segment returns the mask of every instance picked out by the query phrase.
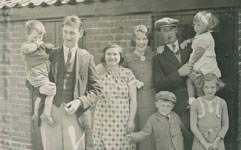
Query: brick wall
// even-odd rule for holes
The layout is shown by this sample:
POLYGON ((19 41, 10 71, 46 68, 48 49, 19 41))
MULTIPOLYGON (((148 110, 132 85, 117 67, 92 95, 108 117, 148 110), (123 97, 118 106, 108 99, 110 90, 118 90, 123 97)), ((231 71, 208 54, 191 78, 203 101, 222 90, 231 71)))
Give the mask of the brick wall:
POLYGON ((102 53, 102 49, 107 43, 112 42, 119 44, 127 54, 131 49, 129 44, 131 36, 133 32, 133 30, 136 25, 143 24, 150 28, 151 24, 151 15, 146 14, 148 15, 137 15, 121 16, 99 17, 94 17, 88 18, 85 20, 86 34, 86 47, 91 53, 95 55, 96 61, 98 64, 102 53))
POLYGON ((25 78, 24 68, 22 60, 21 60, 19 48, 24 39, 23 24, 21 23, 9 23, 5 22, 0 24, 0 87, 0 99, 1 103, 0 108, 0 130, 0 149, 7 150, 15 149, 20 150, 26 149, 27 150, 31 149, 31 121, 30 123, 31 106, 30 95, 24 84, 25 78))
MULTIPOLYGON (((20 45, 25 39, 24 22, 13 22, 10 17, 6 22, 0 22, 0 150, 32 150, 33 148, 32 144, 31 119, 31 113, 32 107, 31 96, 25 85, 25 75, 23 62, 20 55, 20 45)), ((131 35, 135 26, 139 24, 143 24, 149 27, 151 26, 151 15, 147 14, 141 15, 110 16, 102 17, 90 17, 85 19, 86 34, 85 41, 86 47, 95 57, 96 63, 99 63, 102 51, 100 50, 109 42, 114 42, 121 45, 125 52, 130 52, 130 47, 129 43, 131 35)), ((88 136, 88 145, 87 149, 92 150, 92 143, 91 136, 88 136)), ((89 130, 87 135, 91 135, 91 130, 89 130)))

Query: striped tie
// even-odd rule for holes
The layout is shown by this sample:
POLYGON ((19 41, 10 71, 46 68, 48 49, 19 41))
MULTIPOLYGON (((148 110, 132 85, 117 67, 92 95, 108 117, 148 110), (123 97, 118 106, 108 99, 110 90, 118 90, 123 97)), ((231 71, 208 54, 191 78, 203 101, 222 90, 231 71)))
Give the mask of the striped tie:
POLYGON ((70 48, 68 53, 66 62, 65 67, 68 68, 71 62, 72 53, 70 48))

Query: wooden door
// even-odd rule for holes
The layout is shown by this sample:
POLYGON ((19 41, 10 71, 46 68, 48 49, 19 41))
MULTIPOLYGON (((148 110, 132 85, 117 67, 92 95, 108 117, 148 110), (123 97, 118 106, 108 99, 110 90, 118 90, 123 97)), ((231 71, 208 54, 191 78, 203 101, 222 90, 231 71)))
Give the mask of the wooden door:
MULTIPOLYGON (((238 70, 237 66, 238 64, 237 53, 237 49, 235 45, 235 13, 231 11, 219 10, 216 14, 220 21, 220 23, 214 30, 212 34, 215 40, 215 49, 217 57, 217 62, 222 74, 222 80, 227 84, 224 88, 217 93, 217 95, 225 99, 227 103, 228 107, 229 117, 230 124, 228 132, 225 138, 225 145, 227 150, 237 150, 237 145, 236 141, 238 128, 237 123, 238 125, 238 81, 238 70)), ((173 12, 166 14, 158 15, 153 17, 153 24, 157 20, 163 17, 170 17, 178 19, 182 25, 179 27, 179 32, 178 34, 180 41, 191 38, 195 35, 192 24, 193 24, 192 19, 196 12, 173 12)), ((154 30, 154 50, 158 45, 162 45, 164 43, 160 43, 160 38, 154 30)))

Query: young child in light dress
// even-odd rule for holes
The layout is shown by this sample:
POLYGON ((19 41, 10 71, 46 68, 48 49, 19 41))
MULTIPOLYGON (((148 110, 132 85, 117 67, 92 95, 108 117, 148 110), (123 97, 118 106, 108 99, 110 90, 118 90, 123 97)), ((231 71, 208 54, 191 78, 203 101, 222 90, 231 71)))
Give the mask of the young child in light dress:
POLYGON ((204 96, 199 97, 192 103, 191 108, 191 130, 194 134, 194 138, 192 148, 192 150, 225 150, 224 143, 224 138, 226 134, 229 127, 229 121, 227 105, 225 100, 215 95, 218 90, 224 86, 224 84, 216 75, 212 73, 207 73, 209 74, 204 75, 202 80, 203 86, 204 96))
POLYGON ((51 109, 53 101, 53 99, 56 93, 56 87, 54 83, 50 82, 48 76, 50 69, 50 65, 49 56, 47 52, 53 48, 54 47, 52 44, 43 42, 43 35, 46 33, 44 25, 39 21, 37 20, 31 20, 26 23, 27 39, 27 41, 22 44, 21 49, 21 53, 25 66, 26 74, 28 82, 33 86, 35 91, 38 91, 38 96, 35 102, 34 110, 34 114, 31 119, 33 119, 39 115, 38 113, 41 101, 40 94, 46 95, 46 98, 44 104, 44 109, 42 114, 40 117, 42 121, 47 121, 50 125, 54 125, 54 120, 51 114, 51 109))
POLYGON ((203 94, 201 87, 200 80, 201 76, 204 75, 208 73, 212 73, 216 75, 216 76, 220 78, 221 77, 221 73, 216 60, 215 47, 215 42, 213 37, 211 33, 214 27, 218 24, 218 20, 211 12, 205 11, 201 11, 196 14, 193 19, 194 30, 196 34, 194 38, 190 40, 185 41, 188 42, 192 42, 191 46, 193 50, 190 57, 189 61, 193 66, 193 70, 192 72, 187 80, 187 85, 189 100, 189 104, 191 104, 195 98, 195 97, 202 96, 203 94))

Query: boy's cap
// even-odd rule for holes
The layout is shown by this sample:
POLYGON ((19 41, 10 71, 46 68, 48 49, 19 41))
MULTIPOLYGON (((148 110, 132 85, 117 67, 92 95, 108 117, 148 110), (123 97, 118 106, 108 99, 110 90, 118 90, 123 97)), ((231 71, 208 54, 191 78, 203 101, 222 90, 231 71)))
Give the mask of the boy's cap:
POLYGON ((178 26, 179 24, 179 20, 167 17, 160 19, 155 22, 154 26, 155 28, 159 28, 163 26, 178 26))
POLYGON ((165 91, 161 91, 159 92, 155 95, 156 101, 159 101, 157 100, 162 99, 170 101, 174 103, 176 103, 176 98, 175 94, 171 93, 173 92, 165 91))

